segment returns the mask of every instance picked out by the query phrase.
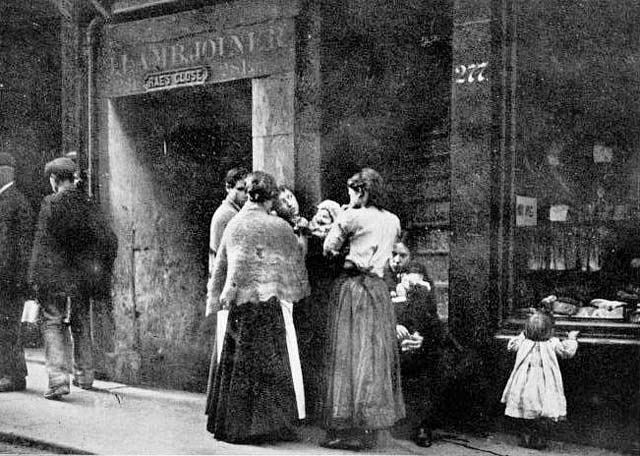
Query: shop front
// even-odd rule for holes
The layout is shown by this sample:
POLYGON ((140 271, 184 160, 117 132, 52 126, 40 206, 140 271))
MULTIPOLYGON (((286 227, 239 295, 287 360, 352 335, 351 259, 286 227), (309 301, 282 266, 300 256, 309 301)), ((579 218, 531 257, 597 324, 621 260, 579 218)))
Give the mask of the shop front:
POLYGON ((569 418, 555 429, 561 437, 604 446, 638 450, 638 415, 640 408, 640 310, 638 306, 640 223, 640 127, 638 39, 634 29, 640 10, 636 3, 583 1, 486 2, 484 13, 471 13, 466 2, 457 2, 458 27, 454 30, 454 90, 452 148, 453 179, 458 171, 463 194, 469 191, 474 170, 465 170, 454 159, 470 153, 473 158, 485 153, 491 164, 481 180, 486 208, 477 238, 486 250, 471 250, 462 220, 469 221, 467 207, 482 213, 478 206, 452 196, 452 212, 458 211, 452 254, 452 276, 452 306, 458 329, 477 343, 492 344, 486 355, 498 365, 493 398, 496 402, 514 361, 506 352, 506 341, 520 332, 529 313, 544 298, 551 296, 557 336, 565 337, 568 331, 579 330, 580 347, 574 360, 561 361, 569 418), (488 265, 480 297, 469 297, 462 276, 470 271, 468 257, 488 265))
POLYGON ((448 128, 450 46, 450 6, 447 0, 398 6, 387 2, 275 0, 195 1, 114 1, 106 18, 91 22, 87 34, 93 47, 89 62, 87 152, 91 188, 112 218, 120 241, 112 293, 113 308, 96 317, 96 339, 105 349, 104 372, 111 379, 204 392, 212 342, 201 329, 204 314, 210 217, 224 196, 223 175, 233 166, 264 170, 294 188, 303 216, 312 217, 317 203, 326 198, 347 203, 346 180, 365 165, 379 170, 390 184, 393 208, 407 230, 416 258, 426 263, 436 283, 441 315, 447 316, 449 175, 448 128))
POLYGON ((112 216, 120 244, 115 270, 112 317, 114 334, 103 334, 113 342, 105 362, 108 376, 130 381, 203 391, 207 376, 210 341, 199 339, 204 308, 207 274, 210 217, 225 196, 223 181, 228 169, 239 166, 271 172, 278 181, 296 188, 301 175, 305 176, 305 187, 297 192, 306 199, 317 199, 317 177, 307 173, 318 154, 314 128, 309 118, 302 119, 299 98, 307 95, 304 90, 294 91, 305 65, 296 65, 296 56, 306 44, 295 38, 301 33, 298 8, 295 2, 270 2, 271 8, 262 8, 264 2, 239 2, 103 25, 95 61, 95 116, 88 120, 97 132, 89 149, 93 189, 112 216))

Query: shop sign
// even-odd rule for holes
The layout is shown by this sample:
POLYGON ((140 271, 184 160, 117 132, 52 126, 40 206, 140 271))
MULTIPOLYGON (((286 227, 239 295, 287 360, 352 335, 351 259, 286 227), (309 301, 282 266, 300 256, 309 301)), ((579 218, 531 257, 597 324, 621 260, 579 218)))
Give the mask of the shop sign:
POLYGON ((252 78, 293 71, 295 64, 294 44, 295 40, 294 24, 292 20, 281 20, 263 24, 207 31, 185 36, 178 36, 151 42, 132 41, 131 33, 121 24, 108 30, 106 51, 102 58, 101 73, 101 89, 106 96, 120 96, 204 83, 214 83, 240 79, 252 78), (192 73, 197 68, 201 73, 192 73))
POLYGON ((537 199, 529 197, 521 196, 516 195, 516 226, 520 227, 525 226, 537 226, 537 199))
POLYGON ((146 91, 151 91, 190 86, 205 84, 208 76, 208 70, 204 67, 198 67, 196 68, 191 68, 150 74, 145 77, 144 86, 146 91))

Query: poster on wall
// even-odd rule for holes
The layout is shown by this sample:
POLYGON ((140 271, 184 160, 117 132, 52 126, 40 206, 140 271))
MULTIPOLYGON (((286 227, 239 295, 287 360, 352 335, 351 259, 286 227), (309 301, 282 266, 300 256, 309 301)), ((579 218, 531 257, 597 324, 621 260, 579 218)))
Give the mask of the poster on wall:
POLYGON ((552 205, 550 208, 549 220, 553 222, 566 222, 568 217, 569 206, 560 204, 561 205, 552 205))
POLYGON ((537 226, 537 199, 535 198, 516 195, 516 227, 533 226, 537 226))

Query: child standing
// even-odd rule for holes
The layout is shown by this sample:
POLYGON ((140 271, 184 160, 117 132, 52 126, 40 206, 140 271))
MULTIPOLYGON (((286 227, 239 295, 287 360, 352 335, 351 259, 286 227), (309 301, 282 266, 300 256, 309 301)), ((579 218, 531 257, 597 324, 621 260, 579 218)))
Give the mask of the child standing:
POLYGON ((578 331, 569 331, 567 340, 561 341, 554 335, 554 324, 552 316, 546 312, 538 310, 527 320, 524 331, 518 336, 510 340, 507 349, 517 352, 515 364, 502 396, 501 402, 506 404, 505 415, 518 419, 524 431, 520 445, 531 448, 542 449, 547 445, 541 433, 542 428, 550 421, 556 422, 566 417, 566 402, 561 374, 557 357, 570 358, 574 356, 578 347, 577 339, 578 331))

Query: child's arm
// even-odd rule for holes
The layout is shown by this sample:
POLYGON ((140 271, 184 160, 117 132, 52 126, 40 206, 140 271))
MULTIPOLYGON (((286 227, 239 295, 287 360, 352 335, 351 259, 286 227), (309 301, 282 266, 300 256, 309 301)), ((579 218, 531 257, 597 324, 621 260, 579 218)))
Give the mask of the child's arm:
POLYGON ((554 349, 557 355, 563 358, 572 358, 576 353, 578 347, 577 336, 580 331, 570 331, 568 334, 568 338, 562 341, 558 340, 554 345, 554 349))
POLYGON ((521 332, 518 336, 511 339, 509 341, 507 348, 508 351, 518 351, 522 342, 526 339, 525 338, 524 332, 521 332))

